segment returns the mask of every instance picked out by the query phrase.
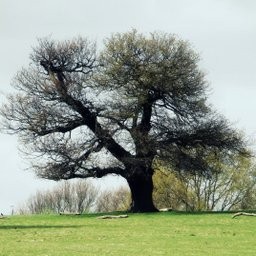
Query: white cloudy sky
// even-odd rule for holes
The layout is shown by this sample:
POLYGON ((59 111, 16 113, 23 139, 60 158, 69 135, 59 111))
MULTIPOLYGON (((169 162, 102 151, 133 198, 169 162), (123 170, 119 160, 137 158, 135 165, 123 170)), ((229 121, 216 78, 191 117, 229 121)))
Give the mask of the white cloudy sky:
MULTIPOLYGON (((207 73, 211 88, 210 100, 218 110, 233 122, 235 126, 242 130, 252 138, 256 135, 255 113, 256 105, 256 48, 256 0, 89 0, 0 0, 0 105, 4 102, 6 93, 11 91, 10 82, 15 73, 23 66, 28 65, 31 47, 35 45, 38 38, 51 35, 52 38, 61 39, 67 39, 79 35, 95 39, 100 43, 102 39, 114 32, 124 32, 134 27, 141 32, 160 31, 177 34, 182 38, 190 41, 202 57, 201 66, 207 73)), ((0 134, 0 212, 9 213, 12 205, 16 207, 38 189, 52 186, 53 182, 39 180, 35 178, 32 172, 28 170, 24 170, 27 166, 17 148, 17 137, 0 134)))

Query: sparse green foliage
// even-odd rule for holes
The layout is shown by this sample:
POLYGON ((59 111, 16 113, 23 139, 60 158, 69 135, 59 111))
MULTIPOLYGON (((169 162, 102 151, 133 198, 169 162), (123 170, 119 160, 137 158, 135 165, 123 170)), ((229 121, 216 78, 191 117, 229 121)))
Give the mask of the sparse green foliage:
POLYGON ((159 208, 169 207, 173 209, 192 211, 196 211, 205 210, 209 211, 216 210, 222 211, 227 210, 250 209, 256 209, 256 201, 254 197, 256 186, 256 170, 254 160, 237 154, 232 155, 212 154, 208 153, 207 158, 212 171, 204 173, 193 172, 187 173, 174 171, 167 167, 159 165, 157 168, 158 170, 154 177, 155 188, 154 197, 156 204, 159 208))

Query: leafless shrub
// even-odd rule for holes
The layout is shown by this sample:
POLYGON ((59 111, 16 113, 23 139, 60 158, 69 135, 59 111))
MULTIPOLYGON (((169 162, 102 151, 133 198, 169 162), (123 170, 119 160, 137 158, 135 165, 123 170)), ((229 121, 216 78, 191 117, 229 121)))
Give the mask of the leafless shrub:
POLYGON ((93 206, 97 199, 99 193, 93 184, 85 180, 80 180, 73 183, 67 182, 69 181, 62 182, 55 188, 51 190, 45 191, 37 191, 35 195, 31 196, 27 201, 18 211, 21 214, 31 213, 31 214, 54 213, 66 212, 75 213, 81 213, 92 210, 93 206))
POLYGON ((123 211, 128 210, 131 204, 131 198, 129 189, 123 186, 118 189, 113 191, 110 191, 106 190, 102 192, 97 201, 97 205, 96 210, 98 212, 104 212, 123 211))

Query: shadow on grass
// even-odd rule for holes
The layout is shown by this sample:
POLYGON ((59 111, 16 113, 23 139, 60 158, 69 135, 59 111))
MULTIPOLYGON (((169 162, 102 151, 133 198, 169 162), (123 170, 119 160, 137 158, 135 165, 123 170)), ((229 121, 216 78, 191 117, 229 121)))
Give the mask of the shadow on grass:
POLYGON ((85 226, 79 225, 3 225, 5 226, 0 226, 0 230, 15 229, 45 229, 58 228, 56 229, 65 228, 81 228, 85 226))

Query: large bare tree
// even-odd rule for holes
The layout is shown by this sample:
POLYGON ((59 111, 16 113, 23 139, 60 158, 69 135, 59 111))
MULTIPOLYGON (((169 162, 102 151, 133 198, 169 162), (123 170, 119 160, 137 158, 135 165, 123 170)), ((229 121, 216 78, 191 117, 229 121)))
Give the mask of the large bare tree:
POLYGON ((52 180, 94 177, 102 177, 108 174, 117 174, 125 178, 130 186, 132 197, 131 210, 137 212, 156 211, 152 198, 153 184, 152 180, 154 160, 159 159, 170 162, 174 168, 185 170, 207 171, 207 163, 196 153, 198 148, 207 148, 230 152, 234 150, 242 152, 245 146, 239 134, 232 129, 226 120, 212 111, 207 103, 207 84, 204 73, 198 68, 199 56, 194 52, 189 43, 169 34, 152 33, 148 37, 133 30, 127 33, 113 35, 105 41, 104 47, 98 52, 94 43, 82 38, 59 42, 49 39, 42 39, 32 52, 30 66, 19 71, 14 80, 14 86, 17 92, 10 96, 7 104, 1 108, 5 128, 10 132, 18 133, 28 153, 37 157, 32 164, 38 176, 52 180))

